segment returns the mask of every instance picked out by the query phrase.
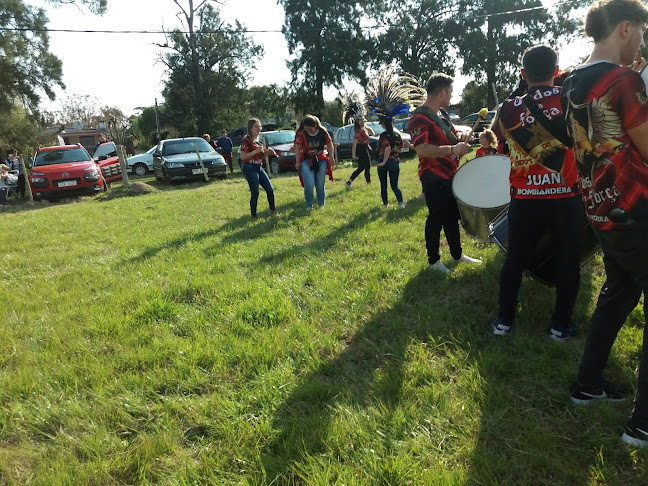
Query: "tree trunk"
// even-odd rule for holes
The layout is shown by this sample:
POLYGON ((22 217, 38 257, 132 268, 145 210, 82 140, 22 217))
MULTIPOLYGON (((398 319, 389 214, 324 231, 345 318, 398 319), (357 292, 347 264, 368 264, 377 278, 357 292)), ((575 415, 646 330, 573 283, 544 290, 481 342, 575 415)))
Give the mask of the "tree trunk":
MULTIPOLYGON (((484 50, 486 58, 486 73, 487 103, 487 108, 492 109, 495 107, 495 98, 492 87, 497 84, 496 73, 496 49, 489 49, 484 50)), ((487 33, 487 46, 495 46, 494 33, 494 27, 489 18, 486 23, 487 33)))

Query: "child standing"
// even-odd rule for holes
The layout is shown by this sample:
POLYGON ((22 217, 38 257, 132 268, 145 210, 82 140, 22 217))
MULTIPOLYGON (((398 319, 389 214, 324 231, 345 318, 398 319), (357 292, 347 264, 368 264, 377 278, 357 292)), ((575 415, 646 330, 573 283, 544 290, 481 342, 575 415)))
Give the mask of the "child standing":
POLYGON ((477 150, 476 157, 479 157, 487 155, 495 155, 498 153, 497 146, 497 139, 494 132, 490 129, 486 129, 479 135, 479 140, 481 147, 477 150))

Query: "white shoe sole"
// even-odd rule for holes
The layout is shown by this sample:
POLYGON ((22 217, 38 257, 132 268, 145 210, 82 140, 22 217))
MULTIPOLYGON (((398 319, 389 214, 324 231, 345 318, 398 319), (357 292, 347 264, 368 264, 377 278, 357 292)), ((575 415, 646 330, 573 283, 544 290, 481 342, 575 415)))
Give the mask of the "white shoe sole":
POLYGON ((631 436, 624 432, 622 436, 621 437, 621 441, 630 446, 633 447, 639 448, 640 447, 644 447, 648 445, 648 441, 646 440, 639 439, 631 436))

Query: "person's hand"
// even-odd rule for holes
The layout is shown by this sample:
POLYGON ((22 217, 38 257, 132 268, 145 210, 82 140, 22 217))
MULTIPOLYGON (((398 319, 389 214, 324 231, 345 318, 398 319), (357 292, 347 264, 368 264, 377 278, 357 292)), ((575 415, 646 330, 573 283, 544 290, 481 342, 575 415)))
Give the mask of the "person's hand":
POLYGON ((300 167, 300 163, 296 162, 295 164, 295 168, 299 173, 300 167))
POLYGON ((453 146, 453 150, 454 154, 459 156, 460 157, 461 157, 467 153, 470 148, 469 144, 465 142, 459 142, 459 143, 453 146))
POLYGON ((356 161, 359 160, 357 156, 353 155, 352 158, 352 160, 356 161))
POLYGON ((472 137, 472 134, 470 133, 460 133, 457 137, 460 142, 469 142, 472 137))

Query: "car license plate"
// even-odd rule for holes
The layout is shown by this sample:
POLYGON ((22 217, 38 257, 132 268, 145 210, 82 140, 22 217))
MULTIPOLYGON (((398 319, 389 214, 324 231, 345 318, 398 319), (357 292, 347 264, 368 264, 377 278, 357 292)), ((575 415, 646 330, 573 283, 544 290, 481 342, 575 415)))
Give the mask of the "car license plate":
POLYGON ((58 183, 58 187, 66 187, 73 186, 77 185, 77 182, 74 180, 68 180, 66 181, 61 181, 58 183))
POLYGON ((202 168, 196 168, 198 169, 193 169, 192 172, 194 174, 202 174, 207 172, 207 170, 205 167, 204 172, 202 168))

